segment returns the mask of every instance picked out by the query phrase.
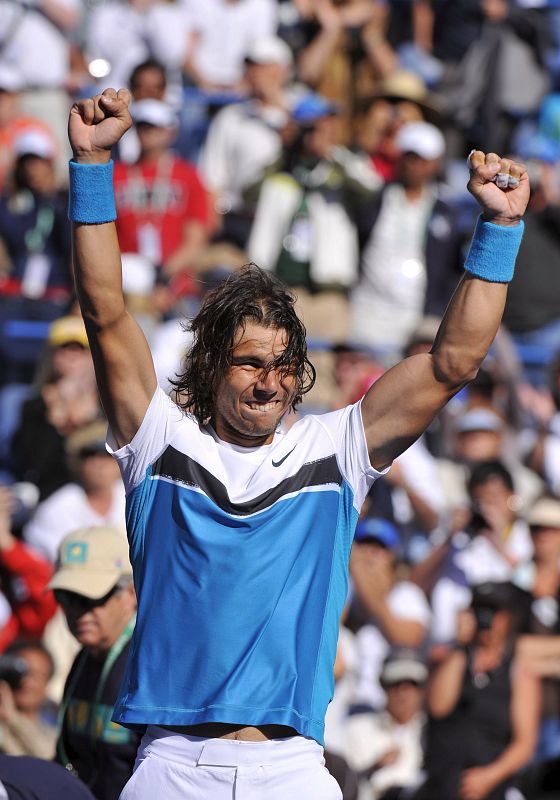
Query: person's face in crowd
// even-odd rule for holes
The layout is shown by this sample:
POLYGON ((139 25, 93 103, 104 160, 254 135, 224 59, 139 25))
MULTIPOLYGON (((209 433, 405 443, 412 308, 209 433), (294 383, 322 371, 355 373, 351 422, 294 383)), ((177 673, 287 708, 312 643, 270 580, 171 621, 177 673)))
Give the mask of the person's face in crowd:
POLYGON ((361 383, 369 373, 379 371, 381 368, 377 365, 362 352, 358 350, 345 350, 336 354, 334 369, 334 375, 335 383, 340 387, 352 387, 361 383))
POLYGON ((310 131, 306 135, 304 141, 306 152, 319 158, 329 158, 333 147, 337 146, 340 122, 338 117, 334 115, 327 115, 317 120, 310 131))
POLYGON ((414 153, 403 153, 400 168, 400 179, 403 185, 407 188, 421 188, 431 182, 437 175, 441 168, 441 159, 425 159, 414 153))
POLYGON ((137 73, 133 84, 131 87, 131 91, 134 101, 138 101, 146 99, 151 99, 164 100, 166 89, 166 81, 165 76, 160 69, 153 67, 147 67, 137 73))
POLYGON ((38 193, 48 193, 54 191, 56 184, 56 179, 54 165, 50 159, 44 158, 34 155, 27 155, 22 158, 20 173, 23 180, 24 185, 32 191, 38 193))
POLYGON ((357 133, 357 142, 367 153, 379 153, 391 160, 397 160, 401 152, 396 148, 395 139, 396 134, 402 125, 409 122, 424 120, 424 116, 419 106, 412 101, 406 100, 394 102, 380 97, 373 102, 364 116, 357 133))
POLYGON ((25 660, 28 666, 28 671, 21 679, 19 687, 13 691, 16 706, 20 711, 33 713, 39 710, 45 702, 47 686, 52 676, 52 669, 50 661, 46 654, 34 649, 18 651, 17 655, 25 660))
POLYGON ((408 722, 420 712, 423 700, 424 690, 422 686, 411 680, 404 680, 384 687, 386 692, 386 704, 387 710, 397 723, 404 724, 408 722))
POLYGON ((373 539, 367 539, 354 543, 354 547, 357 548, 360 557, 369 564, 372 569, 381 571, 385 574, 394 572, 395 568, 395 555, 393 551, 377 540, 373 539))
POLYGON ((167 150, 170 146, 175 138, 176 132, 174 128, 162 127, 143 122, 139 122, 136 127, 142 153, 146 155, 155 152, 161 152, 167 150))
POLYGON ((116 588, 103 598, 95 600, 67 591, 55 590, 55 597, 62 607, 65 614, 70 631, 80 644, 95 652, 103 653, 108 651, 118 638, 133 614, 136 607, 136 598, 132 581, 124 588, 116 588))
POLYGON ((488 460, 494 460, 499 458, 502 446, 502 436, 500 432, 494 431, 466 431, 458 435, 456 441, 456 457, 460 460, 467 463, 475 463, 488 460))
POLYGON ((248 321, 244 328, 240 328, 235 339, 232 354, 232 365, 218 383, 215 393, 213 423, 218 436, 226 441, 243 446, 256 446, 270 443, 280 421, 290 408, 296 392, 296 380, 293 374, 280 374, 275 368, 267 369, 268 365, 283 352, 286 346, 286 331, 265 327, 257 323, 248 321))
POLYGON ((80 481, 86 492, 101 492, 110 490, 119 478, 119 472, 118 465, 109 453, 103 452, 96 452, 83 455, 80 464, 80 481))
POLYGON ((513 619, 510 611, 505 609, 498 609, 491 614, 491 621, 488 627, 477 627, 476 640, 479 644, 485 647, 500 647, 506 642, 511 632, 513 619))
POLYGON ((531 526, 530 530, 534 549, 534 556, 535 560, 541 563, 546 563, 556 565, 560 562, 560 528, 536 526, 531 526))
POLYGON ((80 343, 76 342, 69 342, 54 348, 52 355, 52 359, 53 371, 57 377, 62 378, 82 373, 88 365, 92 364, 90 351, 80 343))
POLYGON ((19 93, 14 92, 10 92, 0 88, 0 127, 7 125, 13 121, 17 117, 19 108, 19 101, 20 97, 19 93))
POLYGON ((278 100, 287 81, 289 73, 287 67, 283 65, 275 63, 264 63, 260 64, 247 61, 246 65, 245 76, 251 95, 262 101, 273 100, 278 100))
POLYGON ((479 509, 483 515, 487 514, 489 519, 497 518, 501 520, 508 520, 511 522, 516 518, 517 496, 499 477, 495 477, 490 477, 485 483, 474 487, 471 491, 471 501, 474 506, 479 509))

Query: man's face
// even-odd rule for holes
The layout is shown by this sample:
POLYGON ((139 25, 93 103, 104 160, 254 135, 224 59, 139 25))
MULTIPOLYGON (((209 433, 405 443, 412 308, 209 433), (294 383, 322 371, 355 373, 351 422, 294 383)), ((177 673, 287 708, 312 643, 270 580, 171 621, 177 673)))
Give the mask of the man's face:
POLYGON ((286 67, 280 64, 274 63, 265 63, 261 64, 253 63, 247 63, 246 68, 246 79, 252 94, 259 99, 265 100, 272 99, 276 99, 287 81, 288 71, 286 67))
POLYGON ((137 76, 135 83, 131 90, 135 101, 139 101, 145 99, 154 99, 163 100, 166 92, 166 84, 165 77, 161 70, 154 67, 150 67, 142 70, 137 76))
POLYGON ((502 441, 502 437, 500 433, 494 431, 480 430, 464 431, 458 435, 456 442, 456 457, 462 461, 469 463, 473 463, 490 460, 498 459, 501 453, 502 441))
POLYGON ((34 712, 41 708, 46 699, 46 691, 51 675, 51 663, 47 656, 38 650, 20 650, 17 655, 27 662, 28 670, 21 680, 19 686, 14 692, 14 697, 18 710, 25 712, 34 712))
POLYGON ((287 332, 248 321, 244 328, 239 329, 235 338, 232 353, 232 366, 218 384, 215 393, 213 424, 219 437, 225 441, 243 446, 258 446, 270 443, 281 419, 290 408, 296 393, 296 380, 293 374, 280 374, 275 368, 267 369, 268 365, 284 351, 287 341, 287 332))
POLYGON ((55 595, 57 599, 62 605, 70 631, 80 644, 94 651, 102 653, 107 652, 119 637, 134 612, 135 606, 135 596, 132 582, 127 588, 117 589, 107 597, 96 602, 77 594, 57 591, 55 595))
POLYGON ((405 153, 402 158, 400 169, 400 177, 404 186, 408 188, 420 188, 431 182, 437 175, 441 167, 441 159, 425 159, 414 153, 405 153))
POLYGON ((387 698, 387 710, 396 721, 401 724, 405 724, 417 714, 419 713, 422 707, 423 695, 423 687, 410 680, 404 680, 386 687, 385 687, 387 698))

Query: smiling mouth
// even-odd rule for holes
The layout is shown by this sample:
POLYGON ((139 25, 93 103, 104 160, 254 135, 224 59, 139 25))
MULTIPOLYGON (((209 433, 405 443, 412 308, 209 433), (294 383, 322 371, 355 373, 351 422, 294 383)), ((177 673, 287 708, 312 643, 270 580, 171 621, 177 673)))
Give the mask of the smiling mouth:
POLYGON ((250 402, 246 402, 246 405, 251 409, 263 413, 276 410, 280 401, 274 401, 262 402, 252 401, 250 402))

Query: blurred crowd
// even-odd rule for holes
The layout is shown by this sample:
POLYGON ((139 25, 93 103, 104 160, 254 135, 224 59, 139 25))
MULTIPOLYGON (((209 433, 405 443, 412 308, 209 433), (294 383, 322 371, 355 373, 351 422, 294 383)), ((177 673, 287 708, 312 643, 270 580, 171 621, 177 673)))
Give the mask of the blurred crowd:
POLYGON ((125 297, 150 342, 160 383, 169 388, 190 339, 184 324, 197 311, 206 292, 249 260, 275 272, 296 293, 318 379, 298 414, 325 412, 356 401, 396 360, 429 350, 466 255, 477 211, 466 189, 471 148, 513 157, 527 164, 532 190, 523 240, 501 330, 479 375, 373 487, 358 525, 350 566, 350 590, 340 630, 335 695, 327 716, 326 758, 347 800, 546 800, 560 793, 560 110, 560 2, 556 0, 0 0, 0 753, 0 796, 116 799, 131 772, 139 736, 110 721, 136 614, 125 533, 125 496, 116 464, 105 448, 106 422, 99 402, 87 338, 73 295, 66 179, 68 114, 73 102, 111 86, 130 90, 133 125, 114 154, 114 175, 125 297))

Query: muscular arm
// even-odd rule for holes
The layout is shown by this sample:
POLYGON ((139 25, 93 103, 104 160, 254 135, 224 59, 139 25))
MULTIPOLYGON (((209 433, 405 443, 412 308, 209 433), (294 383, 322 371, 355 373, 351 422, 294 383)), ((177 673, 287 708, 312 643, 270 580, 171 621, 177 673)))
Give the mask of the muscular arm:
MULTIPOLYGON (((157 383, 150 352, 143 333, 133 318, 127 313, 123 299, 120 255, 115 225, 111 222, 97 225, 73 224, 73 257, 76 288, 90 343, 100 395, 108 419, 119 446, 126 444, 133 438, 144 416, 157 383)), ((116 142, 128 127, 127 95, 112 93, 75 105, 72 110, 69 131, 75 161, 92 164, 107 162, 110 156, 110 146, 116 142)))
MULTIPOLYGON (((506 300, 507 284, 482 280, 467 272, 462 278, 449 304, 431 352, 406 359, 391 369, 370 388, 362 403, 362 418, 372 466, 381 470, 411 445, 426 428, 437 413, 462 387, 476 376, 478 369, 490 347, 500 324, 506 300)), ((484 163, 471 167, 469 189, 482 206, 485 219, 504 226, 516 225, 526 207, 529 192, 528 179, 523 167, 501 160, 494 154, 486 155, 477 153, 484 163), (490 180, 499 171, 505 169, 520 176, 518 187, 502 191, 490 180)))

